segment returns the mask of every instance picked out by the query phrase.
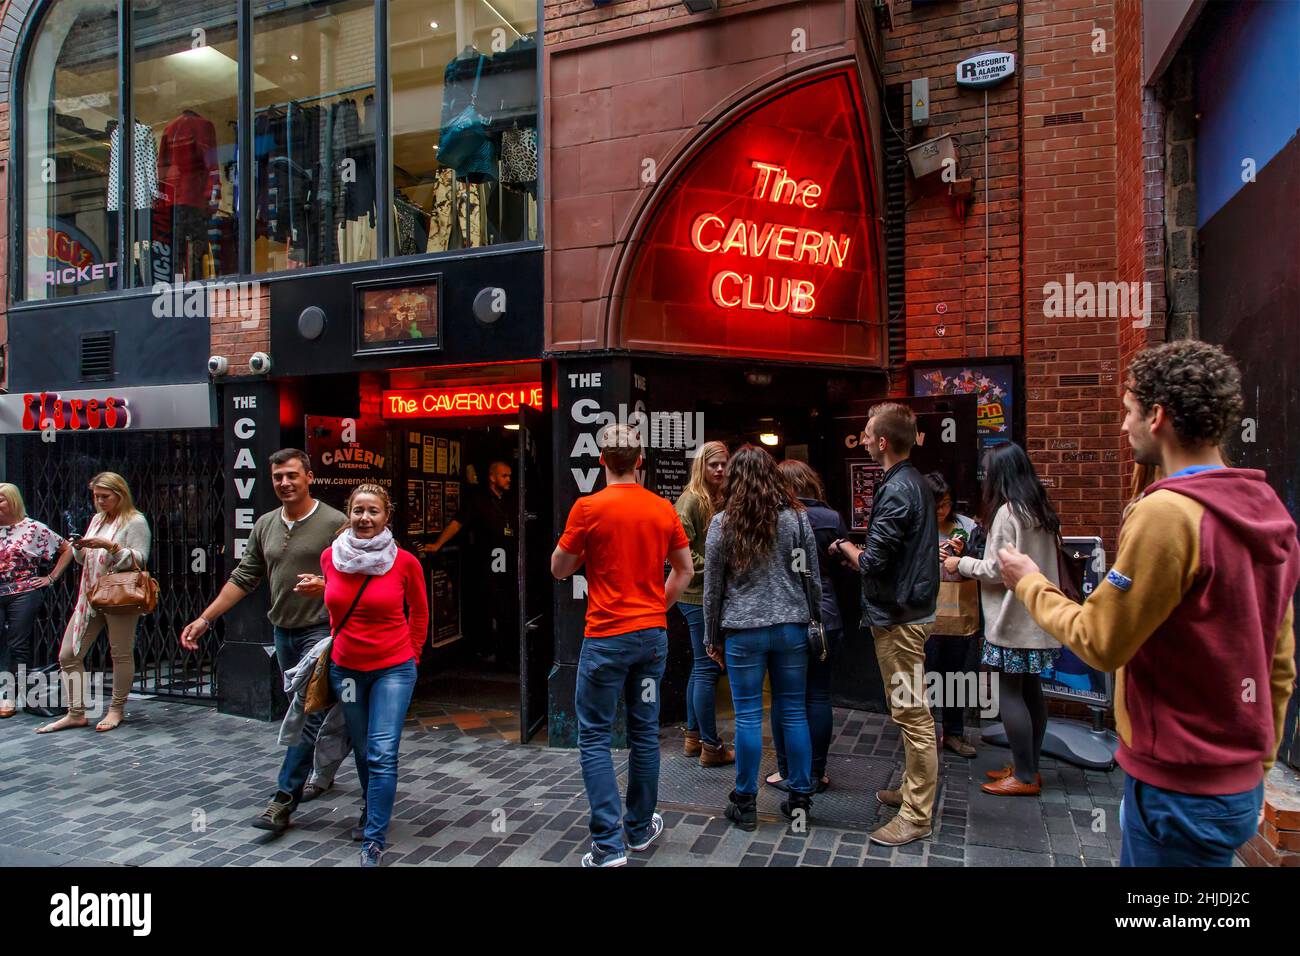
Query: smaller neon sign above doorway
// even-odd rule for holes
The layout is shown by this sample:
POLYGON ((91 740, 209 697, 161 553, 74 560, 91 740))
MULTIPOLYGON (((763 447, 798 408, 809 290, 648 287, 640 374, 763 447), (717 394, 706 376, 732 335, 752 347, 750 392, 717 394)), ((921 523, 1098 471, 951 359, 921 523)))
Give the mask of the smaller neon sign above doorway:
POLYGON ((516 414, 523 405, 541 410, 543 406, 542 385, 535 383, 513 383, 502 385, 474 385, 427 389, 385 390, 382 394, 382 416, 386 419, 418 419, 463 417, 485 415, 516 414))

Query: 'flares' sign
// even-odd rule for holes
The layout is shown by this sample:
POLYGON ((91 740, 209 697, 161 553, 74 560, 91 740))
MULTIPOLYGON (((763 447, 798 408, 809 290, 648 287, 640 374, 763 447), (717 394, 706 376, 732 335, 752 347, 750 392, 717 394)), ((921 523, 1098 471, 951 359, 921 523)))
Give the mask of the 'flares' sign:
MULTIPOLYGON (((843 269, 849 255, 850 236, 812 228, 734 218, 729 222, 712 211, 696 216, 689 231, 693 248, 708 254, 738 253, 744 257, 843 269)), ((812 279, 756 275, 727 269, 716 272, 710 282, 711 297, 718 307, 803 315, 811 314, 816 308, 816 287, 812 279)), ((750 162, 756 173, 753 199, 816 210, 824 187, 810 179, 795 180, 784 167, 759 161, 750 162)))
POLYGON ((540 384, 515 383, 502 385, 463 386, 447 388, 385 391, 382 396, 382 415, 387 419, 445 418, 481 415, 516 414, 523 404, 540 410, 542 406, 542 388, 540 384))
POLYGON ((23 431, 41 431, 51 424, 55 430, 87 430, 124 429, 130 427, 130 412, 127 399, 119 397, 61 399, 56 392, 43 392, 34 394, 24 394, 22 425, 23 431))

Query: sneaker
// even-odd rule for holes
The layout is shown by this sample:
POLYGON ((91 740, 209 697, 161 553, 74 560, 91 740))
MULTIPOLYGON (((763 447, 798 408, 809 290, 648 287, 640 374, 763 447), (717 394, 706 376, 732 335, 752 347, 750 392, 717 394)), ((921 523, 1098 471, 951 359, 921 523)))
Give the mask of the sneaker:
POLYGON ((251 824, 256 828, 282 834, 290 825, 290 817, 295 807, 291 795, 278 791, 263 813, 251 824))
POLYGON ((305 786, 302 797, 300 802, 308 802, 317 798, 332 789, 334 785, 332 781, 323 787, 314 783, 310 783, 305 786))
POLYGON ((871 842, 886 846, 900 846, 931 836, 932 830, 929 826, 922 827, 906 820, 901 814, 895 816, 886 824, 870 834, 871 842))
POLYGON ((383 850, 377 843, 367 841, 364 845, 360 853, 360 867, 380 867, 383 850))
POLYGON ((656 812, 652 816, 651 824, 647 835, 643 841, 637 844, 627 843, 627 849, 636 852, 641 852, 645 850, 661 835, 664 830, 664 822, 662 816, 656 812))
POLYGON ((601 868, 618 867, 626 865, 626 854, 621 852, 597 855, 597 852, 593 845, 593 850, 587 853, 582 857, 581 866, 585 868, 601 868))
POLYGON ((364 838, 364 830, 366 822, 367 809, 364 804, 361 809, 357 824, 352 827, 351 834, 351 838, 353 842, 362 842, 364 838))

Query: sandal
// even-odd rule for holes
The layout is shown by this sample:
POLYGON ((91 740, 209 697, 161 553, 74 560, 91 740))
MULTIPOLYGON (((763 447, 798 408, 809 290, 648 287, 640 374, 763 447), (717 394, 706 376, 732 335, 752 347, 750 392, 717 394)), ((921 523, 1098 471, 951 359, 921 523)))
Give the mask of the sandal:
POLYGON ((88 723, 83 717, 80 722, 76 722, 68 716, 64 716, 55 722, 38 727, 35 732, 38 734, 44 734, 62 731, 68 729, 82 728, 88 726, 88 723))
POLYGON ((789 788, 781 774, 777 770, 764 779, 766 785, 785 793, 789 793, 789 788), (771 779, 775 776, 775 780, 771 779))
POLYGON ((110 708, 105 717, 98 722, 95 728, 97 732, 106 732, 114 730, 126 719, 123 711, 117 710, 110 708))

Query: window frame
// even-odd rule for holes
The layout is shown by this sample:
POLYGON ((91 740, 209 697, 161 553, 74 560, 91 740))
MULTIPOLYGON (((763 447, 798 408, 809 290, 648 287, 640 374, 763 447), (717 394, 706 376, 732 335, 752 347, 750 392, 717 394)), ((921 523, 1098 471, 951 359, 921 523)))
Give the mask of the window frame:
MULTIPOLYGON (((27 146, 26 101, 30 53, 51 11, 61 0, 37 0, 28 12, 19 35, 9 90, 11 129, 9 172, 9 226, 7 308, 17 312, 152 295, 152 287, 127 284, 133 276, 130 264, 133 216, 117 217, 117 268, 121 281, 118 289, 61 298, 33 299, 27 298, 26 187, 27 146)), ((232 282, 256 279, 274 282, 338 272, 366 273, 376 269, 545 248, 546 155, 543 76, 544 15, 543 0, 535 0, 537 48, 533 82, 537 95, 538 174, 536 239, 401 256, 393 253, 386 216, 377 216, 375 258, 362 263, 333 263, 269 272, 253 271, 255 203, 241 201, 237 216, 239 251, 237 272, 212 281, 232 282)), ((253 33, 255 22, 252 0, 237 0, 238 106, 240 133, 237 142, 239 196, 250 197, 253 184, 253 33)), ((391 201, 391 78, 389 68, 389 0, 373 0, 375 20, 375 85, 378 110, 376 144, 376 198, 385 208, 391 201)), ((126 131, 126 117, 131 114, 134 41, 132 0, 116 0, 118 31, 118 125, 126 131)), ((125 209, 133 187, 133 136, 121 135, 118 209, 125 209)))

